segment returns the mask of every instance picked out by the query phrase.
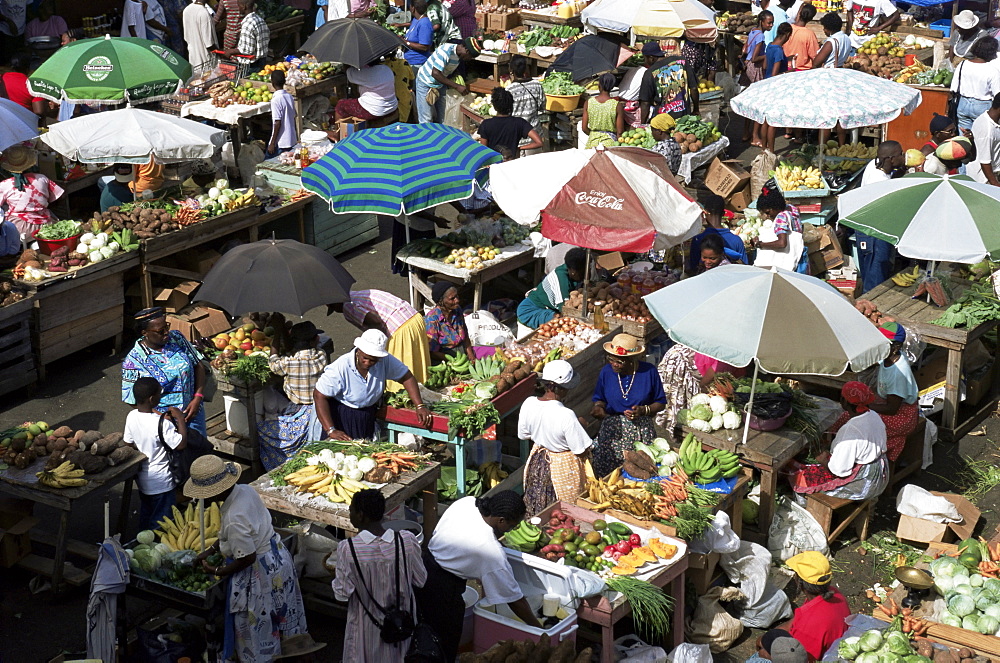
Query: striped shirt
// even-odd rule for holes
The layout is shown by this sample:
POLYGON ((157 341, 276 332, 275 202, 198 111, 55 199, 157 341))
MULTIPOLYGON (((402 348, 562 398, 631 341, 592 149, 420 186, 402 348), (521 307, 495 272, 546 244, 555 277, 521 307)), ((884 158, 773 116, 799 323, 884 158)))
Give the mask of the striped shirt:
POLYGON ((313 400, 313 390, 320 376, 328 363, 325 353, 317 348, 312 348, 299 351, 290 356, 284 356, 272 355, 269 359, 269 368, 275 375, 284 377, 284 392, 291 402, 298 404, 311 404, 313 400))
POLYGON ((456 70, 460 63, 460 59, 457 53, 457 44, 445 43, 437 48, 428 58, 417 74, 417 81, 430 88, 442 88, 443 84, 436 80, 432 75, 434 70, 440 70, 444 76, 448 77, 456 70))
POLYGON ((461 33, 458 27, 454 22, 452 15, 441 3, 436 0, 427 4, 426 15, 432 25, 440 26, 434 32, 434 45, 438 46, 451 40, 456 40, 461 39, 461 33))
POLYGON ((240 34, 237 47, 238 52, 255 60, 266 57, 270 38, 269 29, 264 19, 254 11, 243 17, 240 28, 240 34))
POLYGON ((363 327, 365 318, 368 313, 374 313, 384 324, 390 336, 418 312, 406 301, 387 292, 376 290, 350 291, 350 301, 344 304, 343 311, 345 318, 355 326, 363 327))

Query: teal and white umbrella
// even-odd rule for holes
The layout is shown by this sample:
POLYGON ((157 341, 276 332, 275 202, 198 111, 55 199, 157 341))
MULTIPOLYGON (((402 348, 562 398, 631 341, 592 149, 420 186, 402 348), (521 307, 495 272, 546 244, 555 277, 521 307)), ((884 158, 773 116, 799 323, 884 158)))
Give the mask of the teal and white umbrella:
POLYGON ((1000 260, 1000 188, 977 182, 966 176, 935 175, 927 173, 913 173, 900 178, 872 184, 842 194, 838 200, 838 210, 841 223, 861 232, 894 244, 901 255, 915 259, 973 264, 986 259, 1000 260))
POLYGON ((765 269, 744 265, 723 265, 645 296, 645 304, 673 340, 717 360, 742 368, 754 360, 754 386, 758 370, 780 374, 842 375, 848 368, 859 372, 884 359, 889 351, 889 341, 840 292, 822 280, 782 269, 765 269))

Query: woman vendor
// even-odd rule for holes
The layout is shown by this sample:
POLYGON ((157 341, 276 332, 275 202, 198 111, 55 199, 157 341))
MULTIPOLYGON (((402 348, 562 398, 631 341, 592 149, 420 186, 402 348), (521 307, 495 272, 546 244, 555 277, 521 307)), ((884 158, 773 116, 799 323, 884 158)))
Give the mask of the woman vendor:
POLYGON ((427 314, 425 321, 426 335, 429 341, 430 355, 433 362, 443 361, 449 356, 463 353, 467 355, 470 361, 475 360, 475 354, 465 321, 456 285, 446 281, 438 281, 432 287, 432 295, 435 305, 427 314))
POLYGON ((131 389, 139 377, 154 377, 163 389, 157 411, 165 412, 169 407, 176 407, 184 413, 188 429, 189 445, 194 448, 201 445, 191 437, 193 432, 204 438, 206 431, 203 390, 206 379, 206 371, 199 354, 178 330, 170 331, 164 307, 154 307, 137 312, 134 317, 140 337, 122 362, 122 401, 132 406, 136 403, 131 389))
POLYGON ((327 354, 318 347, 319 331, 312 322, 304 321, 293 326, 290 331, 291 352, 290 356, 279 356, 275 350, 269 359, 269 367, 272 373, 283 378, 283 394, 287 400, 279 406, 277 417, 265 419, 258 424, 261 461, 267 471, 279 466, 295 455, 308 439, 309 425, 313 417, 313 391, 318 380, 328 363, 327 354))
POLYGON ((528 292, 524 300, 518 305, 517 312, 518 321, 527 327, 534 329, 556 317, 575 285, 584 280, 586 267, 586 250, 576 247, 567 252, 564 258, 564 264, 558 267, 548 274, 537 287, 528 292))
POLYGON ((677 423, 677 413, 683 409, 688 409, 689 403, 697 394, 702 393, 715 378, 717 373, 728 373, 736 377, 743 377, 747 370, 742 367, 736 367, 696 352, 690 347, 680 344, 674 344, 664 355, 657 368, 666 394, 668 395, 667 404, 655 419, 657 424, 671 431, 677 423))
POLYGON ((584 465, 593 442, 572 410, 564 405, 563 401, 569 392, 578 386, 580 379, 568 361, 556 360, 544 365, 539 385, 545 390, 541 397, 528 397, 521 406, 518 423, 518 438, 534 441, 525 472, 525 498, 529 515, 533 516, 555 501, 560 500, 573 502, 582 492, 586 484, 584 465))
POLYGON ((431 626, 441 643, 445 661, 455 661, 461 637, 465 607, 462 595, 469 580, 479 580, 483 591, 483 603, 490 605, 507 604, 513 613, 527 625, 537 628, 541 626, 524 595, 498 538, 516 527, 525 518, 526 506, 520 495, 509 489, 490 496, 479 497, 467 496, 453 503, 440 518, 424 554, 424 561, 427 571, 427 582, 416 592, 421 621, 431 626))
POLYGON ((402 383, 414 405, 421 426, 428 429, 432 423, 429 409, 422 400, 417 382, 410 370, 386 350, 388 338, 381 330, 369 329, 354 341, 354 349, 327 366, 319 379, 313 392, 315 407, 315 418, 310 427, 310 439, 317 440, 325 438, 344 441, 355 439, 373 439, 376 434, 376 410, 389 379, 402 383))
MULTIPOLYGON (((918 393, 919 389, 907 358, 902 354, 902 347, 906 337, 905 329, 898 322, 887 322, 878 328, 890 341, 889 355, 877 366, 876 400, 869 405, 870 410, 876 412, 881 418, 886 430, 886 454, 890 462, 897 460, 904 448, 907 436, 914 431, 919 422, 918 393)), ((852 418, 846 411, 831 428, 831 432, 836 433, 852 418)))
POLYGON ((594 471, 597 476, 605 476, 624 462, 623 452, 634 449, 634 442, 650 444, 656 436, 652 418, 666 406, 666 397, 660 377, 654 365, 639 360, 638 356, 644 354, 645 349, 639 339, 628 334, 619 334, 604 345, 608 363, 600 371, 594 393, 591 415, 602 422, 594 449, 594 471))
POLYGON ((651 135, 656 142, 651 150, 660 154, 667 159, 669 170, 676 175, 682 163, 682 155, 679 143, 673 139, 672 132, 676 125, 676 121, 669 114, 661 113, 650 120, 651 135))
POLYGON ((780 191, 776 189, 765 189, 757 200, 756 208, 764 220, 773 222, 773 232, 776 237, 773 241, 756 240, 757 254, 753 264, 765 267, 775 266, 808 275, 808 254, 802 236, 803 228, 798 208, 788 204, 780 191))
POLYGON ((858 381, 852 381, 845 384, 841 392, 841 405, 850 418, 839 430, 832 441, 830 451, 821 453, 816 464, 799 465, 791 478, 793 491, 802 494, 821 492, 832 497, 857 501, 865 500, 878 496, 885 488, 888 482, 888 462, 886 458, 886 429, 879 414, 869 408, 876 398, 868 386, 858 381))
POLYGON ((811 660, 819 660, 835 641, 843 636, 847 629, 845 619, 852 613, 844 596, 832 583, 832 569, 825 555, 816 551, 806 551, 789 558, 785 564, 795 572, 798 586, 806 601, 795 610, 791 622, 776 627, 787 631, 796 640, 803 645, 811 660))
POLYGON ((0 163, 0 168, 13 174, 10 177, 0 182, 0 207, 6 211, 6 218, 13 223, 25 241, 31 241, 35 232, 44 224, 58 221, 57 217, 48 208, 49 204, 62 197, 64 190, 41 173, 27 172, 35 167, 37 162, 37 154, 34 149, 20 145, 14 145, 4 150, 0 163))
POLYGON ((306 618, 301 594, 291 556, 274 530, 269 512, 253 488, 245 484, 237 484, 241 471, 239 465, 210 454, 194 460, 191 467, 191 475, 184 486, 184 494, 193 499, 222 499, 219 539, 196 558, 195 562, 208 573, 226 579, 225 637, 222 660, 237 660, 243 663, 265 663, 280 657, 282 639, 307 632, 306 618), (210 564, 207 559, 217 553, 225 557, 225 562, 217 565, 210 564))

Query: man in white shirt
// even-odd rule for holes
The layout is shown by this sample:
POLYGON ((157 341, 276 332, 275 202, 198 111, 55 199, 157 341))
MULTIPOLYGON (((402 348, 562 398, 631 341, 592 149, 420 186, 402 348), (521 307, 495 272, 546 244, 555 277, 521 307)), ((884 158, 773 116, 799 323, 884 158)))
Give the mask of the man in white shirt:
POLYGON ((337 121, 351 117, 366 120, 372 120, 386 116, 394 112, 399 107, 395 89, 395 78, 391 69, 383 63, 360 68, 348 67, 346 71, 347 80, 358 88, 359 96, 355 99, 346 98, 338 101, 335 111, 337 121))
POLYGON ((164 11, 158 0, 143 0, 144 16, 146 27, 147 39, 153 40, 163 44, 168 36, 171 34, 169 29, 166 25, 166 19, 164 11))
POLYGON ((188 58, 193 70, 197 71, 207 62, 211 59, 210 51, 217 47, 217 38, 214 26, 212 10, 207 6, 205 0, 195 0, 185 8, 182 14, 183 35, 187 46, 188 58))
MULTIPOLYGON (((891 277, 895 250, 893 245, 883 240, 855 231, 855 235, 859 260, 859 267, 863 291, 867 291, 891 277)), ((904 174, 905 156, 900 144, 895 141, 884 141, 878 147, 877 157, 868 164, 863 172, 860 186, 866 186, 873 183, 885 181, 904 174)))
POLYGON ((284 72, 280 70, 274 70, 270 75, 271 84, 275 91, 271 100, 272 128, 272 133, 265 156, 267 158, 273 158, 279 153, 290 149, 296 145, 298 141, 296 126, 296 113, 294 99, 284 88, 286 80, 284 72))
POLYGON ((1000 123, 1000 93, 992 101, 991 108, 977 118, 972 124, 972 134, 976 150, 977 159, 967 165, 967 174, 978 182, 985 183, 995 186, 1000 186, 1000 178, 998 174, 1000 170, 1000 123))
POLYGON ((852 47, 858 48, 874 36, 881 32, 890 30, 900 20, 900 11, 891 0, 853 0, 848 8, 847 23, 847 32, 851 37, 852 47))
POLYGON ((123 14, 121 32, 121 36, 146 39, 146 25, 144 15, 144 3, 138 0, 125 0, 123 7, 123 14))

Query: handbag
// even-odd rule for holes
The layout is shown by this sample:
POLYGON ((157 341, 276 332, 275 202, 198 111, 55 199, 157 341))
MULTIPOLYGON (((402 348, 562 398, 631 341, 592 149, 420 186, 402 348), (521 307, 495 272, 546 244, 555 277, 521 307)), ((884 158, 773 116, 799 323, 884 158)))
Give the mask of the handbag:
MULTIPOLYGON (((213 452, 214 448, 200 432, 188 428, 185 448, 181 450, 175 449, 166 444, 163 432, 164 421, 168 418, 168 413, 164 412, 159 418, 157 436, 158 442, 163 446, 168 459, 169 471, 174 487, 179 486, 186 482, 190 475, 190 466, 196 458, 213 452)), ((171 420, 171 425, 177 425, 171 420)))
POLYGON ((205 374, 205 380, 201 392, 203 402, 211 402, 218 388, 217 380, 209 362, 205 361, 201 361, 205 374))
POLYGON ((959 64, 958 69, 958 81, 955 90, 950 92, 947 104, 946 114, 957 126, 958 118, 958 106, 961 95, 961 79, 964 62, 959 64))

